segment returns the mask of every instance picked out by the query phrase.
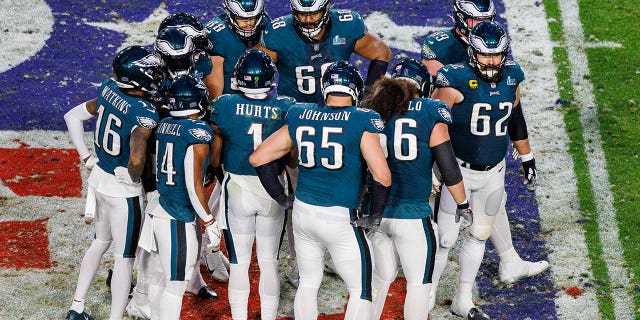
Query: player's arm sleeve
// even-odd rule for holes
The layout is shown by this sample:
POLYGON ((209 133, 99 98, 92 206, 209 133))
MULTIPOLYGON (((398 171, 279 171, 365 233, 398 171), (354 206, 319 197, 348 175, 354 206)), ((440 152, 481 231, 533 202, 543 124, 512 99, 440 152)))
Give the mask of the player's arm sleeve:
POLYGON ((518 103, 513 109, 512 116, 508 124, 508 130, 509 136, 512 141, 516 141, 523 140, 528 138, 528 131, 527 126, 522 109, 521 104, 522 103, 518 103))
MULTIPOLYGON (((190 145, 186 150, 184 162, 185 182, 190 202, 198 215, 203 221, 208 222, 213 219, 208 207, 203 184, 202 183, 202 177, 196 177, 196 171, 203 172, 204 162, 202 159, 196 159, 196 152, 199 158, 203 152, 199 152, 194 151, 194 145, 190 145)), ((204 145, 207 151, 209 146, 204 145)), ((204 152, 205 156, 208 151, 204 152)))
POLYGON ((78 105, 65 113, 64 117, 69 133, 71 139, 81 159, 85 159, 91 155, 85 143, 83 122, 94 117, 94 115, 88 109, 93 105, 93 110, 96 110, 95 105, 97 102, 97 98, 78 105))
POLYGON ((275 160, 262 165, 260 165, 255 167, 256 172, 262 185, 267 193, 277 202, 281 204, 285 204, 287 199, 284 188, 279 179, 279 172, 281 172, 280 167, 277 162, 280 160, 275 160))

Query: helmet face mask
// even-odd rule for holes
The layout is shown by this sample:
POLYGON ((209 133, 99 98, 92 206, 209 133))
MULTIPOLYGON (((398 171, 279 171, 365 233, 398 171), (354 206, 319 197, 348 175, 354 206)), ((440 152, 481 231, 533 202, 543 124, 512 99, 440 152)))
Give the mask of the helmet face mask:
POLYGON ((433 85, 430 73, 426 67, 418 60, 411 58, 405 58, 393 67, 392 76, 394 78, 406 80, 410 82, 417 87, 422 97, 429 98, 433 90, 433 85))
POLYGON ((465 36, 468 36, 470 31, 478 21, 493 21, 495 17, 496 12, 493 0, 453 0, 453 16, 456 29, 465 36))
POLYGON ((169 103, 169 109, 172 117, 187 117, 194 114, 199 114, 201 119, 206 113, 208 109, 208 90, 202 81, 196 79, 189 75, 181 75, 172 82, 167 91, 167 96, 169 103))
POLYGON ((115 75, 114 79, 119 87, 123 89, 133 89, 140 90, 148 94, 152 94, 156 92, 158 87, 156 82, 158 77, 160 67, 162 63, 152 52, 145 48, 140 46, 130 46, 117 53, 112 64, 113 70, 115 75))
POLYGON ((229 21, 234 32, 243 40, 250 40, 255 38, 260 34, 259 30, 264 16, 264 0, 224 0, 223 5, 229 21))
POLYGON ((196 50, 192 35, 191 37, 181 29, 176 27, 167 27, 160 32, 155 42, 155 50, 158 55, 164 64, 165 67, 171 77, 189 73, 195 64, 196 58, 196 50))
POLYGON ((469 36, 469 44, 468 48, 469 64, 480 77, 488 81, 494 82, 500 80, 504 70, 510 42, 504 29, 498 22, 481 22, 472 29, 469 36))
POLYGON ((254 49, 250 49, 245 51, 238 60, 234 68, 234 76, 238 90, 248 94, 257 94, 269 92, 275 85, 275 76, 277 72, 276 66, 270 56, 260 50, 254 49))
POLYGON ((321 84, 323 96, 326 102, 326 100, 329 94, 344 95, 350 96, 356 105, 362 99, 364 91, 364 81, 358 69, 347 61, 339 61, 333 63, 327 67, 322 76, 321 84))
POLYGON ((329 0, 291 0, 290 4, 293 16, 293 23, 295 28, 308 38, 312 39, 320 34, 329 21, 329 11, 331 7, 331 4, 329 0))
POLYGON ((191 36, 197 51, 203 51, 211 49, 212 45, 208 38, 209 31, 194 15, 184 12, 180 12, 167 16, 161 23, 158 30, 159 35, 165 28, 172 27, 179 28, 188 35, 191 36))

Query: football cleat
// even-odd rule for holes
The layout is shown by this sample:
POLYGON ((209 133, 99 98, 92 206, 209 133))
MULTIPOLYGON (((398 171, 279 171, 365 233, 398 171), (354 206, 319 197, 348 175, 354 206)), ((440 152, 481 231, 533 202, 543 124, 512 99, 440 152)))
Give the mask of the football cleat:
POLYGON ((209 252, 205 254, 205 264, 211 277, 215 280, 221 282, 228 282, 229 278, 229 272, 224 261, 226 260, 228 264, 228 260, 221 251, 217 251, 209 252))
POLYGON ((533 262, 521 260, 516 261, 507 263, 500 262, 499 269, 500 280, 507 283, 513 283, 523 278, 530 277, 538 274, 543 272, 549 267, 549 263, 543 260, 541 261, 533 262))
POLYGON ((429 292, 428 299, 428 309, 430 313, 434 308, 436 303, 436 290, 432 288, 429 292))
POLYGON ((211 288, 207 286, 204 286, 199 290, 197 294, 198 298, 202 299, 206 299, 208 300, 213 299, 217 299, 218 297, 217 293, 211 288))
POLYGON ((66 320, 93 320, 94 318, 90 315, 84 311, 81 313, 79 313, 73 310, 69 310, 65 319, 66 320))
POLYGON ((489 316, 476 307, 474 307, 468 312, 467 317, 466 319, 471 320, 489 320, 490 318, 489 316))
POLYGON ((454 315, 461 317, 468 320, 489 320, 490 317, 473 304, 471 294, 470 292, 457 292, 452 301, 450 312, 454 315))
POLYGON ((132 300, 127 304, 126 309, 126 311, 128 315, 129 316, 138 319, 149 320, 151 319, 150 314, 151 314, 150 307, 151 306, 140 306, 136 304, 135 304, 133 300, 132 300))
POLYGON ((296 288, 298 288, 300 279, 299 276, 299 272, 297 262, 295 258, 290 257, 287 263, 286 276, 290 284, 296 288))

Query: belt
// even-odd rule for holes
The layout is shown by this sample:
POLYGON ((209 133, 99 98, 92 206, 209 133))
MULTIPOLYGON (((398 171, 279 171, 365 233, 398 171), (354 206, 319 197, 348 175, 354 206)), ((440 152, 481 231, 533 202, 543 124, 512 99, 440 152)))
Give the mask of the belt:
POLYGON ((478 171, 488 171, 492 169, 497 166, 497 164, 495 165, 487 166, 475 165, 462 161, 464 162, 460 162, 460 166, 464 167, 471 170, 478 171))

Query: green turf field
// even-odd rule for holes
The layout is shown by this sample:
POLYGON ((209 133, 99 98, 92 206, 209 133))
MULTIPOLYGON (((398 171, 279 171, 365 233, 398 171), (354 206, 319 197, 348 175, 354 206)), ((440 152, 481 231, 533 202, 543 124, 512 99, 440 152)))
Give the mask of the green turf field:
MULTIPOLYGON (((564 109, 566 128, 571 141, 569 149, 574 161, 580 204, 592 267, 593 280, 600 303, 600 311, 604 319, 615 319, 613 289, 623 290, 633 296, 635 318, 640 320, 640 264, 640 242, 638 210, 640 164, 638 157, 640 142, 640 114, 637 107, 640 102, 640 40, 636 27, 640 25, 640 1, 634 0, 608 1, 578 1, 588 63, 589 75, 584 77, 594 86, 593 93, 597 107, 597 117, 602 147, 606 160, 606 168, 611 186, 613 206, 616 212, 617 226, 624 255, 624 265, 630 273, 630 285, 620 289, 612 279, 607 254, 610 249, 601 240, 598 218, 602 213, 598 211, 598 185, 594 185, 590 179, 591 170, 587 159, 594 151, 589 147, 591 142, 591 128, 580 121, 580 108, 588 108, 576 96, 577 83, 571 79, 571 65, 567 45, 570 41, 563 26, 560 2, 553 0, 544 0, 553 41, 558 44, 554 49, 554 60, 558 67, 558 84, 564 109)), ((568 181, 559 181, 556 183, 575 183, 568 181)))

